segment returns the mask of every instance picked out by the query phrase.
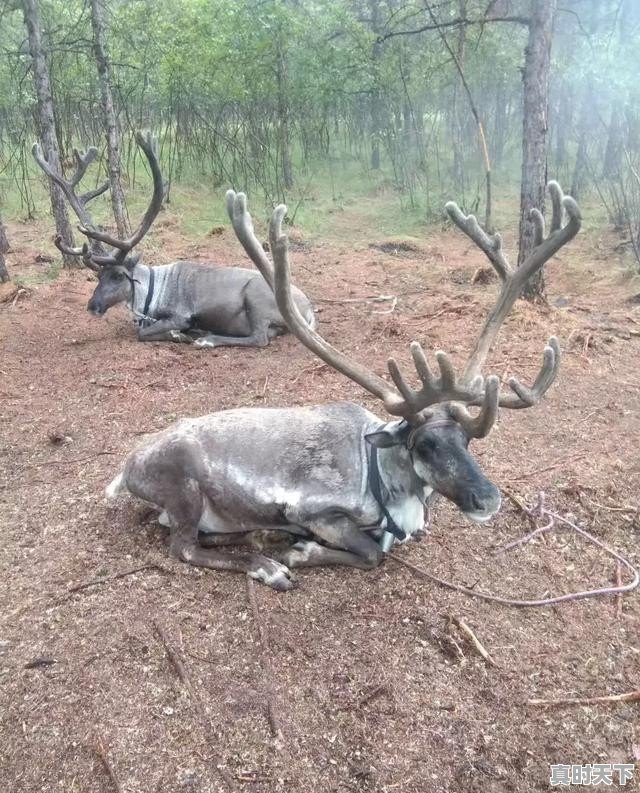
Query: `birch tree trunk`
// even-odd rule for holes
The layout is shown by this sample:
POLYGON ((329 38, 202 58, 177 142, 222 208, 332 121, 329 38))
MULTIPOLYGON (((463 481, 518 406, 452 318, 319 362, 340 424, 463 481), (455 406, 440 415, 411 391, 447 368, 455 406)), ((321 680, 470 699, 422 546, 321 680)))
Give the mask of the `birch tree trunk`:
POLYGON ((94 40, 94 52, 97 65, 100 86, 103 117, 107 147, 108 166, 112 207, 118 235, 121 239, 125 239, 129 234, 124 195, 121 182, 121 162, 119 136, 111 86, 111 66, 107 47, 103 0, 91 0, 91 16, 94 40))
POLYGON ((9 250, 9 245, 4 224, 0 215, 0 282, 5 282, 11 279, 6 266, 5 255, 9 250))
MULTIPOLYGON (((518 265, 522 263, 534 246, 534 226, 529 217, 531 209, 537 207, 542 211, 547 177, 547 129, 550 59, 553 21, 558 0, 531 0, 531 9, 523 79, 524 104, 523 109, 523 146, 518 265)), ((524 286, 523 295, 528 300, 544 299, 545 292, 544 275, 542 269, 524 286)))
MULTIPOLYGON (((60 173, 61 168, 48 63, 43 43, 39 11, 37 0, 21 0, 24 19, 28 34, 30 52, 32 60, 32 69, 37 99, 38 121, 39 133, 43 152, 52 169, 60 173)), ((53 181, 49 180, 51 203, 57 231, 66 245, 73 246, 73 236, 63 194, 59 188, 53 181)), ((64 267, 78 267, 78 261, 70 256, 63 256, 64 267)))

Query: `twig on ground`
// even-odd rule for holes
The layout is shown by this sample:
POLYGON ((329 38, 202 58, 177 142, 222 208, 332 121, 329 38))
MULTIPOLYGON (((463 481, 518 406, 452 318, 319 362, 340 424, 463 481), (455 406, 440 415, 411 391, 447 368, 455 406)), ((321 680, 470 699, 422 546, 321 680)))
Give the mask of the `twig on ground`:
POLYGON ((67 590, 69 594, 78 592, 93 586, 100 585, 135 574, 142 571, 150 569, 155 569, 161 572, 167 572, 167 570, 156 563, 148 563, 121 571, 111 575, 97 578, 81 583, 74 585, 67 590))
POLYGON ((544 468, 539 468, 511 477, 512 481, 520 481, 535 475, 548 472, 552 470, 555 470, 571 462, 575 462, 579 460, 584 459, 587 455, 583 453, 565 459, 544 468))
POLYGON ((394 295, 390 308, 384 310, 371 312, 374 314, 381 315, 390 314, 394 312, 397 306, 397 297, 394 295))
MULTIPOLYGON (((603 550, 619 562, 633 574, 632 581, 624 585, 574 592, 559 596, 527 600, 513 599, 478 591, 440 578, 392 553, 386 555, 397 563, 408 568, 418 575, 442 586, 468 595, 488 601, 516 607, 535 607, 546 606, 600 596, 621 595, 637 588, 640 583, 640 572, 626 558, 581 527, 564 517, 547 509, 544 502, 544 494, 540 492, 535 509, 525 508, 525 512, 535 518, 548 518, 566 525, 585 539, 603 550)), ((510 546, 520 544, 536 534, 536 530, 510 546)))
POLYGON ((376 686, 369 691, 360 698, 357 703, 357 707, 362 707, 372 701, 385 694, 389 692, 388 686, 385 684, 381 684, 376 686))
POLYGON ((109 759, 108 755, 102 740, 99 736, 96 740, 95 749, 96 753, 101 761, 114 788, 118 793, 122 793, 123 789, 120 782, 114 767, 109 759))
POLYGON ((336 304, 373 303, 391 301, 397 301, 397 296, 393 295, 370 295, 356 298, 342 298, 338 299, 326 298, 316 298, 314 302, 322 302, 336 304))
POLYGON ((31 469, 45 466, 62 465, 68 465, 70 464, 86 462, 91 460, 98 456, 107 455, 115 455, 120 452, 104 450, 95 453, 89 456, 81 458, 76 458, 69 460, 49 460, 24 466, 21 470, 21 472, 31 469))
MULTIPOLYGON (((615 584, 617 588, 621 589, 622 585, 622 566, 620 560, 616 560, 615 584)), ((616 599, 616 619, 619 620, 622 618, 623 608, 623 600, 622 593, 618 592, 616 599)))
POLYGON ((486 663, 492 666, 498 666, 498 665, 479 640, 473 631, 463 619, 452 615, 450 618, 453 623, 459 628, 461 632, 469 641, 486 663))
MULTIPOLYGON (((153 621, 153 627, 158 637, 163 645, 168 658, 175 671, 188 693, 194 710, 207 731, 213 731, 213 727, 200 698, 192 683, 185 661, 180 652, 172 645, 164 628, 159 622, 153 621)), ((237 787, 233 779, 224 767, 222 758, 215 748, 210 740, 207 740, 209 757, 220 776, 231 791, 237 791, 237 787)))
POLYGON ((272 734, 275 739, 277 748, 281 750, 285 746, 275 703, 275 695, 272 684, 273 672, 270 659, 268 641, 266 631, 266 624, 261 620, 255 590, 254 580, 247 574, 246 579, 246 586, 247 598, 251 609, 259 639, 261 649, 260 662, 263 674, 263 685, 267 701, 267 708, 268 718, 272 734))
POLYGON ((527 704, 537 706, 554 706, 577 705, 607 704, 627 702, 636 702, 640 701, 640 688, 636 690, 622 694, 599 696, 580 698, 565 698, 556 700, 546 699, 531 699, 527 700, 527 704))

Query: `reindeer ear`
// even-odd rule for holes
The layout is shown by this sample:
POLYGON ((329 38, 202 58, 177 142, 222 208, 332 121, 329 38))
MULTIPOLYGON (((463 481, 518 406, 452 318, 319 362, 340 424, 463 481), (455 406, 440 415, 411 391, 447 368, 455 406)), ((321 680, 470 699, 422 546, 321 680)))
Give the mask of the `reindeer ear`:
POLYGON ((141 258, 141 254, 137 254, 127 257, 125 265, 127 269, 131 270, 137 265, 141 258))
POLYGON ((378 448, 390 448, 394 446, 404 445, 407 441, 408 433, 410 429, 408 423, 403 422, 399 424, 391 424, 387 425, 382 429, 368 434, 364 436, 366 442, 378 448))

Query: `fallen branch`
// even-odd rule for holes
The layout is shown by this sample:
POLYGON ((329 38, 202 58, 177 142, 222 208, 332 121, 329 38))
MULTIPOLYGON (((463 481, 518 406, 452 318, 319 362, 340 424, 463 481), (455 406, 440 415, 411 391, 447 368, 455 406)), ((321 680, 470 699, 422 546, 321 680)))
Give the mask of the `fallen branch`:
POLYGON ((473 631, 463 619, 452 615, 450 618, 453 623, 459 628, 462 633, 469 641, 486 663, 492 666, 498 666, 498 665, 491 656, 479 640, 473 631))
MULTIPOLYGON (((160 622, 154 621, 153 626, 158 637, 163 645, 168 658, 176 673, 189 695, 193 708, 207 731, 213 731, 213 727, 200 698, 192 683, 185 660, 177 649, 172 645, 166 632, 160 622)), ((209 740, 208 747, 209 756, 221 778, 231 791, 237 791, 237 787, 233 779, 224 767, 221 756, 209 740)))
POLYGON ((339 299, 323 298, 315 298, 315 302, 322 302, 336 304, 374 303, 390 301, 397 301, 397 296, 393 295, 386 295, 370 296, 372 295, 355 298, 343 298, 339 299))
POLYGON ((20 472, 35 468, 46 466, 59 465, 67 465, 86 462, 91 460, 98 456, 107 455, 115 455, 120 452, 104 450, 104 451, 97 452, 89 456, 81 458, 76 458, 69 460, 49 460, 38 463, 34 463, 23 467, 20 472))
POLYGON ((258 634, 261 649, 260 662, 263 674, 263 684, 267 701, 267 709, 269 724, 278 749, 282 750, 284 746, 283 735, 275 703, 275 695, 272 684, 273 675, 266 632, 266 624, 261 620, 255 592, 255 585, 253 579, 247 574, 246 579, 246 586, 247 598, 251 609, 258 634))
MULTIPOLYGON (((620 561, 616 559, 615 585, 620 589, 622 586, 622 567, 620 561)), ((623 598, 621 593, 619 592, 616 597, 616 619, 619 620, 622 618, 623 608, 623 598)))
POLYGON ((122 793, 123 789, 120 782, 114 767, 110 761, 101 738, 99 736, 96 741, 95 749, 96 753, 101 761, 114 788, 118 793, 122 793))
POLYGON ((111 575, 93 579, 85 582, 74 585, 68 589, 68 593, 75 593, 94 586, 100 585, 132 575, 145 570, 155 569, 161 572, 167 572, 166 569, 155 563, 148 563, 127 569, 111 575))
POLYGON ((554 706, 577 705, 608 704, 627 702, 636 702, 640 701, 640 688, 623 694, 599 696, 580 698, 567 698, 555 700, 547 699, 531 699, 527 700, 527 704, 535 706, 554 706))

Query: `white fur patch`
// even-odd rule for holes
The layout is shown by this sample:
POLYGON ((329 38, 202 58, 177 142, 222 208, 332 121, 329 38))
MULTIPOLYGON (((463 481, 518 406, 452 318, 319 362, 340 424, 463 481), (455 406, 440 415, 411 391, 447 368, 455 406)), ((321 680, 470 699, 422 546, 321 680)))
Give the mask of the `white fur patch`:
POLYGON ((105 494, 108 499, 113 499, 115 498, 126 489, 126 485, 123 482, 123 474, 121 473, 117 475, 107 487, 105 491, 105 494))

